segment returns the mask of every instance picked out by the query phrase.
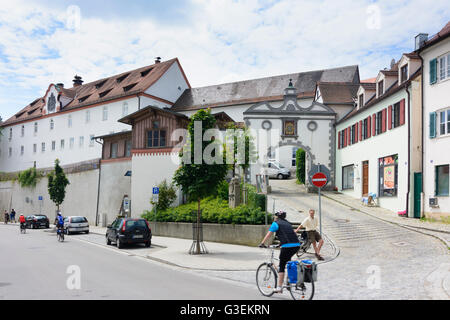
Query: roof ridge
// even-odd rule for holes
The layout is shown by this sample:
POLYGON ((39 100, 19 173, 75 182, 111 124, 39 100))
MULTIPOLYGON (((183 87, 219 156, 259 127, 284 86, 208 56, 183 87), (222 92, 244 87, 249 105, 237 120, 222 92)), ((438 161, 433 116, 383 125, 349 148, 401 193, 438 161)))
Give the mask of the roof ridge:
POLYGON ((91 85, 97 82, 101 82, 101 81, 110 79, 115 77, 119 77, 128 73, 136 72, 136 71, 150 67, 158 65, 168 64, 171 61, 176 61, 177 58, 173 58, 159 63, 155 63, 151 65, 148 65, 134 69, 126 71, 106 77, 102 78, 92 81, 88 82, 76 87, 66 88, 70 90, 75 89, 75 91, 79 91, 82 87, 87 87, 85 86, 91 85))
POLYGON ((277 75, 250 79, 235 81, 210 85, 200 87, 190 88, 193 89, 200 89, 214 87, 218 86, 231 84, 236 83, 240 83, 258 80, 281 77, 286 76, 304 74, 318 72, 328 71, 332 70, 349 68, 354 67, 358 67, 358 65, 349 65, 347 66, 339 67, 324 69, 317 70, 313 70, 302 72, 298 72, 285 74, 281 74, 277 75))

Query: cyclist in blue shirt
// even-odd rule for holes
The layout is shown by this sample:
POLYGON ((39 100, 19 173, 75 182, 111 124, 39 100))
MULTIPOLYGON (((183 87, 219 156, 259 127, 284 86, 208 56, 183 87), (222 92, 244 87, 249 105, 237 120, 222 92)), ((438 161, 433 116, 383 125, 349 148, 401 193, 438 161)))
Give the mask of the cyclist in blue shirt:
POLYGON ((265 246, 265 242, 275 233, 279 240, 281 245, 279 260, 279 268, 278 287, 274 289, 274 293, 282 293, 282 289, 284 280, 284 276, 286 264, 299 249, 300 245, 297 235, 293 229, 291 223, 286 220, 286 212, 282 211, 275 212, 275 220, 270 227, 268 232, 260 245, 261 246, 265 246))
POLYGON ((56 223, 57 231, 59 228, 62 232, 63 231, 64 223, 64 219, 59 211, 58 213, 57 211, 56 223))

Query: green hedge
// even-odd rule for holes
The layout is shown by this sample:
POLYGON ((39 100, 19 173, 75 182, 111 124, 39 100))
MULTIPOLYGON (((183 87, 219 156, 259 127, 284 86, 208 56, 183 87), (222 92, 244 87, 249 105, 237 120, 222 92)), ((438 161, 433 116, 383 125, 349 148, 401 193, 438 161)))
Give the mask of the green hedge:
MULTIPOLYGON (((201 201, 202 219, 203 223, 236 224, 253 224, 260 225, 265 223, 265 212, 260 208, 247 205, 242 205, 233 209, 228 207, 228 202, 222 199, 210 197, 201 201)), ((177 207, 162 211, 156 213, 156 221, 154 211, 147 211, 141 216, 149 221, 166 222, 193 222, 196 218, 197 206, 197 202, 192 202, 177 207)), ((272 217, 269 213, 268 218, 268 223, 272 223, 272 217)))

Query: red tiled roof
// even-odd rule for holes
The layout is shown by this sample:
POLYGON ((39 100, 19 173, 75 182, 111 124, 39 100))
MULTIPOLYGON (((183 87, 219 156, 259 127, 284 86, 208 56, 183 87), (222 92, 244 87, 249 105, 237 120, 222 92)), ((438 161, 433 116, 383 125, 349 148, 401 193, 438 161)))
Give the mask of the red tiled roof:
MULTIPOLYGON (((99 80, 73 87, 69 89, 58 87, 60 94, 73 100, 63 108, 60 112, 62 112, 111 100, 143 93, 161 77, 170 67, 174 63, 179 60, 175 58, 167 61, 143 67, 99 80)), ((4 126, 23 121, 34 119, 43 116, 43 109, 45 105, 44 97, 35 100, 6 121, 1 124, 4 126)))

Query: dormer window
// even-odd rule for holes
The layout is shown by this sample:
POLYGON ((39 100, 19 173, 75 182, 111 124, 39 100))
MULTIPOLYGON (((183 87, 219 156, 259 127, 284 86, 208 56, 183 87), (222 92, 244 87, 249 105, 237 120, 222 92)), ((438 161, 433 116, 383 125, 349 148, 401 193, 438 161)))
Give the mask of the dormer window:
POLYGON ((118 78, 117 78, 116 82, 117 80, 117 83, 121 83, 127 76, 128 78, 129 73, 127 74, 126 74, 118 78))
POLYGON ((108 80, 103 80, 105 81, 100 82, 95 85, 96 89, 98 89, 102 87, 106 82, 108 80))
POLYGON ((402 83, 408 79, 408 64, 407 64, 401 67, 401 83, 402 83))
POLYGON ((112 89, 113 88, 109 89, 103 92, 99 93, 99 97, 102 98, 108 94, 112 89))
POLYGON ((381 96, 384 92, 384 80, 382 80, 378 82, 378 96, 381 96))
POLYGON ((133 83, 135 84, 131 84, 125 87, 123 87, 124 92, 126 92, 130 90, 135 86, 136 86, 137 83, 133 83))
POLYGON ((364 103, 364 96, 365 95, 361 94, 359 96, 359 108, 363 107, 364 103))
POLYGON ((153 68, 148 69, 146 70, 141 72, 141 77, 145 77, 147 75, 151 72, 153 68))
POLYGON ((79 99, 78 98, 79 103, 82 103, 83 102, 91 96, 89 95, 83 97, 79 99))

